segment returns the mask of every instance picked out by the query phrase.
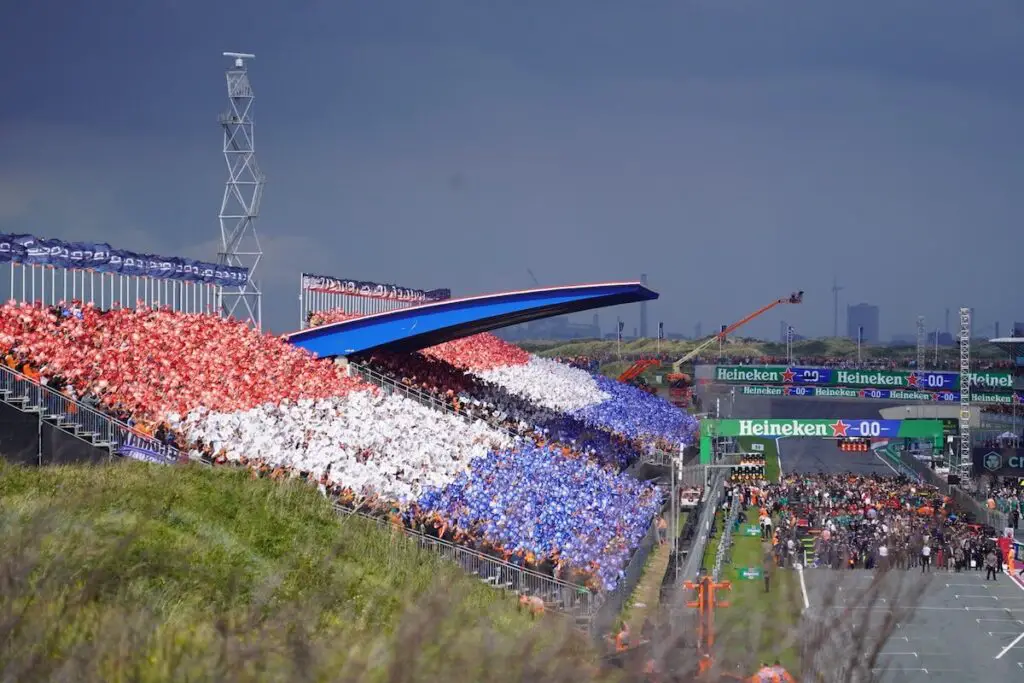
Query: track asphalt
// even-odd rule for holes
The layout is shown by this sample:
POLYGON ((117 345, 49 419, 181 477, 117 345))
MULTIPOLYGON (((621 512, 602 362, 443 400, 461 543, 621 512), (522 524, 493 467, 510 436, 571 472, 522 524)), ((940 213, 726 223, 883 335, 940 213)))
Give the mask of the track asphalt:
MULTIPOLYGON (((784 419, 880 419, 880 409, 902 404, 882 401, 793 398, 778 398, 754 396, 721 396, 721 414, 741 418, 784 419)), ((810 438, 790 438, 777 441, 781 467, 784 474, 797 472, 806 473, 844 473, 894 475, 894 471, 874 453, 850 453, 839 450, 834 441, 810 438)))
POLYGON ((828 644, 818 649, 816 669, 827 670, 838 661, 866 661, 863 650, 880 647, 878 658, 871 667, 871 675, 881 683, 988 683, 1024 680, 1024 590, 1002 573, 995 582, 984 580, 984 572, 970 571, 959 573, 935 570, 924 580, 919 570, 894 571, 882 576, 866 570, 840 571, 828 569, 808 569, 804 573, 810 607, 805 614, 810 625, 817 619, 840 619, 828 644), (874 580, 882 587, 872 600, 863 598, 874 580), (879 643, 887 619, 892 623, 891 636, 883 643, 879 643), (857 648, 856 642, 866 642, 867 648, 857 648))

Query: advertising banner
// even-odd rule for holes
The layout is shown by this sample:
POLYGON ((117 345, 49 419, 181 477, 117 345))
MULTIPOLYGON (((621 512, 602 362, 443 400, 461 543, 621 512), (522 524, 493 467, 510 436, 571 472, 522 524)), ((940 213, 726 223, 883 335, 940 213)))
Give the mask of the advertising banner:
MULTIPOLYGON (((855 389, 842 387, 806 386, 756 386, 746 385, 739 388, 741 394, 755 396, 774 396, 836 398, 861 398, 885 400, 935 402, 949 402, 960 403, 960 392, 944 392, 912 391, 893 389, 855 389)), ((971 402, 987 404, 1011 405, 1015 402, 1024 406, 1024 392, 1000 394, 982 393, 972 393, 971 402)))
POLYGON ((701 422, 701 432, 707 436, 735 437, 742 436, 775 437, 862 438, 933 438, 942 436, 942 422, 938 420, 918 420, 840 419, 740 419, 706 420, 701 422))
POLYGON ((449 289, 420 290, 402 287, 394 285, 302 273, 302 286, 303 290, 391 300, 395 301, 424 303, 444 301, 451 298, 451 293, 449 289))
MULTIPOLYGON (((746 384, 770 384, 863 387, 883 389, 903 389, 928 391, 959 390, 960 378, 959 373, 953 372, 924 371, 920 372, 905 370, 899 371, 781 366, 754 366, 720 365, 715 367, 713 378, 715 382, 746 384)), ((1013 374, 1009 371, 982 371, 971 374, 972 387, 992 392, 1013 390, 1013 374)))
POLYGON ((1024 477, 1024 448, 996 448, 974 447, 972 453, 973 467, 975 474, 989 474, 997 476, 1016 477, 1024 477))
POLYGON ((105 243, 65 242, 61 240, 37 238, 31 235, 16 235, 0 233, 0 263, 49 266, 56 268, 87 270, 103 273, 113 273, 163 279, 171 279, 227 286, 242 286, 247 280, 249 271, 245 268, 214 264, 190 259, 138 253, 115 249, 105 243))

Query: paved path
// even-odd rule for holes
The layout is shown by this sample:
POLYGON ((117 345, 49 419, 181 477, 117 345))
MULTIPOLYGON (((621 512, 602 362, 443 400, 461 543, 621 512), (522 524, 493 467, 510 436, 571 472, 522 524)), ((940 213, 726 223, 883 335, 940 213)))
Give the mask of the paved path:
POLYGON ((809 620, 838 615, 843 625, 830 645, 820 649, 819 667, 827 667, 832 662, 850 658, 858 630, 863 628, 872 645, 881 645, 880 653, 871 670, 881 683, 962 683, 1024 680, 1024 590, 1003 574, 994 582, 984 580, 984 573, 973 571, 959 573, 933 572, 930 580, 922 585, 919 571, 894 571, 884 576, 874 601, 862 598, 876 577, 874 572, 860 570, 839 572, 827 569, 812 569, 804 572, 810 606, 807 615, 809 620), (887 642, 880 643, 878 637, 887 619, 894 620, 892 633, 887 642))

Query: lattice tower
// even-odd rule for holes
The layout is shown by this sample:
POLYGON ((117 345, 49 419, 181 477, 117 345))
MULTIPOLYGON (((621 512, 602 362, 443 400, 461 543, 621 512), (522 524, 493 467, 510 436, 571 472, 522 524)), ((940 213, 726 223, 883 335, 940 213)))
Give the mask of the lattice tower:
POLYGON ((265 178, 257 163, 252 112, 254 96, 247 72, 246 61, 255 57, 251 54, 224 52, 224 56, 232 58, 234 64, 225 71, 230 109, 219 117, 223 132, 223 152, 228 171, 219 218, 223 249, 219 254, 219 263, 249 269, 249 278, 242 287, 225 288, 222 297, 223 314, 245 320, 257 328, 261 329, 262 294, 255 278, 257 268, 263 255, 255 223, 259 214, 265 178))
POLYGON ((960 308, 960 329, 959 338, 960 360, 960 370, 959 455, 957 465, 957 472, 963 481, 970 479, 972 463, 970 423, 971 419, 970 380, 971 371, 970 358, 971 312, 970 308, 960 308))

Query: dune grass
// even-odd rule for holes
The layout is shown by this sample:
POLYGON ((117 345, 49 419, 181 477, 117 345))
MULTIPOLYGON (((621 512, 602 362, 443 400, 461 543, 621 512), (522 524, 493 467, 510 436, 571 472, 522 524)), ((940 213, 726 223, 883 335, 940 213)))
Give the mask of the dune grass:
POLYGON ((404 538, 359 518, 340 519, 316 490, 302 484, 252 480, 243 472, 192 467, 172 468, 131 462, 99 467, 21 468, 0 462, 0 537, 5 552, 0 560, 0 678, 5 680, 158 681, 570 680, 593 656, 588 642, 556 618, 535 621, 518 611, 514 596, 495 591, 404 538))

